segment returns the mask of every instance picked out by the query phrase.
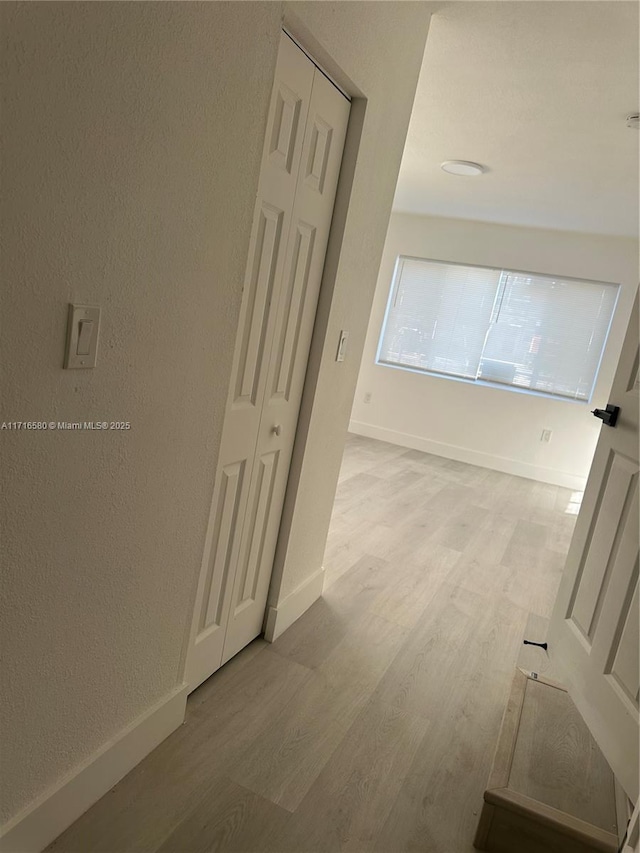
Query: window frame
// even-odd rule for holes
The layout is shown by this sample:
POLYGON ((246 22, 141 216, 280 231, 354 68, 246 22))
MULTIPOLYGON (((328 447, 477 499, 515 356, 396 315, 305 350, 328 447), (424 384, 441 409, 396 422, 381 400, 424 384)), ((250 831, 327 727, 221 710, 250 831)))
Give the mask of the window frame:
POLYGON ((504 267, 500 265, 476 264, 398 253, 395 260, 384 313, 378 337, 375 360, 375 365, 439 379, 544 398, 555 401, 581 405, 591 405, 595 393, 609 337, 620 299, 621 287, 620 282, 608 281, 504 267), (610 318, 604 336, 603 343, 588 398, 584 399, 503 383, 454 375, 441 371, 431 370, 382 360, 381 355, 388 320, 399 282, 399 269, 402 261, 414 261, 484 270, 499 271, 503 274, 510 274, 589 284, 615 287, 616 291, 610 318))

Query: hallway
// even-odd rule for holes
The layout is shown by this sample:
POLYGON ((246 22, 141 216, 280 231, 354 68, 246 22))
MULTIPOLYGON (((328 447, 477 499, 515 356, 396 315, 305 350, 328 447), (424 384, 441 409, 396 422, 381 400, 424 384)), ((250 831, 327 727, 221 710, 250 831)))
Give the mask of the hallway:
POLYGON ((524 637, 543 641, 580 499, 571 491, 352 435, 348 437, 325 558, 325 595, 273 645, 257 639, 190 696, 186 722, 47 849, 61 853, 206 853, 294 853, 348 851, 470 853, 501 717, 516 665, 549 673, 545 652, 521 645, 524 637))

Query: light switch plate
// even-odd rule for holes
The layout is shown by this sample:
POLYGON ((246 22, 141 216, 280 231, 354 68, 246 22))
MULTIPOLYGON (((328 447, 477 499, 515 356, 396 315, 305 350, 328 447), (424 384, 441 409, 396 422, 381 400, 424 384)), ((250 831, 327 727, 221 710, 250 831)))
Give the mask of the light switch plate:
POLYGON ((344 362, 349 333, 343 330, 340 334, 339 343, 336 355, 336 362, 344 362))
POLYGON ((86 369, 95 367, 96 362, 101 308, 96 306, 69 304, 66 353, 64 365, 65 369, 86 369))

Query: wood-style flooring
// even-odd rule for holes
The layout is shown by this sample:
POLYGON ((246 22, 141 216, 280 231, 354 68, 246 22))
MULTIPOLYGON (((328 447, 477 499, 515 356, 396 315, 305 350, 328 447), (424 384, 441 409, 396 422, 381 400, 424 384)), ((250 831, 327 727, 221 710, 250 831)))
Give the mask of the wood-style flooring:
POLYGON ((501 720, 516 665, 552 675, 545 651, 521 644, 524 637, 543 642, 580 498, 567 490, 355 436, 348 437, 325 558, 325 595, 273 645, 257 639, 190 696, 185 723, 48 848, 56 853, 298 853, 354 851, 377 853, 470 853, 501 720))

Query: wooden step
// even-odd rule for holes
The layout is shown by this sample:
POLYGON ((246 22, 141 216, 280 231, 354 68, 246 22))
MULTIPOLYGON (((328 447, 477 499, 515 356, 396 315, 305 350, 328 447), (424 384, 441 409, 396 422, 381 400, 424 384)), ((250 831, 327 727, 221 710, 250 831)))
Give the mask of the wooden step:
POLYGON ((476 849, 498 853, 614 853, 618 850, 614 781, 612 772, 565 689, 558 685, 533 673, 517 670, 504 716, 474 844, 476 849))

